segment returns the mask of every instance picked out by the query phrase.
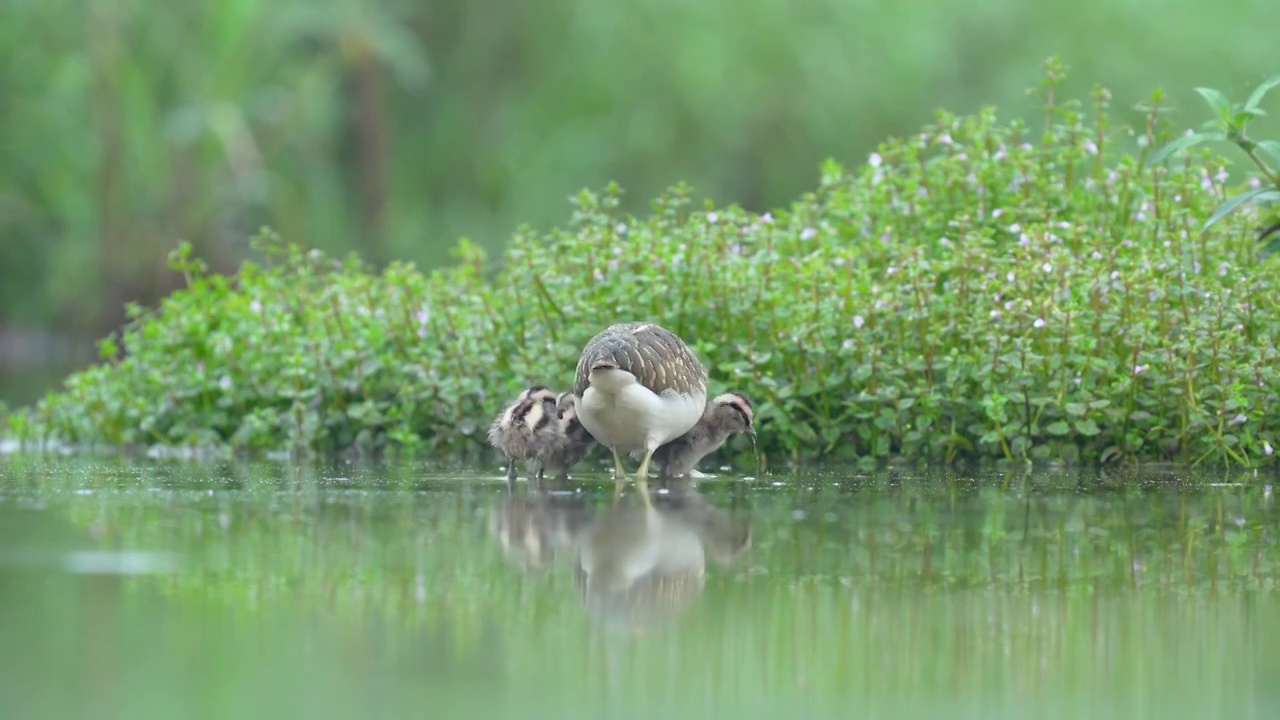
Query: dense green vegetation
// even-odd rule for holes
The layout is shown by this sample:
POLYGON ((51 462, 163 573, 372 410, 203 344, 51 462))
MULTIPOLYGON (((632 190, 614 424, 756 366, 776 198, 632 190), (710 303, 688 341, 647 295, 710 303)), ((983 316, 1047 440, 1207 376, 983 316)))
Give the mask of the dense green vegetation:
POLYGON ((341 262, 262 233, 256 240, 265 260, 245 263, 233 278, 209 273, 186 245, 171 258, 188 283, 153 310, 131 307, 132 321, 102 346, 104 363, 69 377, 64 388, 11 420, 11 432, 23 438, 120 445, 183 444, 235 449, 484 451, 482 428, 512 393, 534 380, 566 388, 581 347, 592 334, 615 320, 651 318, 682 334, 709 366, 715 390, 739 388, 756 400, 760 447, 771 460, 909 457, 947 462, 962 458, 1227 461, 1248 465, 1268 460, 1280 438, 1276 404, 1280 267, 1259 259, 1256 242, 1259 206, 1245 206, 1203 232, 1207 217, 1250 180, 1223 158, 1200 148, 1161 165, 1145 162, 1151 149, 1167 141, 1158 94, 1136 130, 1110 122, 1110 93, 1098 88, 1087 104, 1057 96, 1062 70, 1053 63, 1039 91, 1046 111, 1042 123, 1003 120, 991 108, 967 117, 942 113, 917 135, 887 142, 855 169, 827 162, 818 188, 783 210, 759 215, 736 207, 694 206, 688 187, 671 188, 642 217, 622 211, 618 188, 579 194, 569 227, 541 234, 525 227, 512 239, 494 276, 482 249, 464 240, 455 266, 424 273, 398 262, 376 273, 353 257, 341 262))
POLYGON ((1156 86, 1175 87, 1174 106, 1198 102, 1189 88, 1204 83, 1240 94, 1274 51, 1273 8, 1261 0, 1173 3, 1163 13, 1138 0, 969 0, 875 3, 811 0, 800 8, 787 0, 648 0, 643 3, 548 0, 539 3, 378 0, 235 0, 220 3, 84 2, 77 0, 9 0, 0 29, 0 279, 0 328, 91 328, 95 336, 117 327, 125 299, 152 305, 175 287, 163 259, 176 239, 187 239, 215 270, 231 272, 248 253, 244 239, 265 223, 291 239, 336 255, 354 250, 371 263, 407 258, 430 270, 455 238, 465 234, 495 253, 521 221, 543 230, 561 220, 564 196, 615 179, 628 189, 633 212, 677 178, 710 197, 762 211, 785 203, 812 185, 813 170, 824 157, 861 158, 884 137, 918 127, 937 106, 969 113, 990 102, 1012 119, 1031 111, 1022 95, 1043 56, 1060 53, 1079 70, 1073 93, 1098 80, 1126 98, 1156 86))

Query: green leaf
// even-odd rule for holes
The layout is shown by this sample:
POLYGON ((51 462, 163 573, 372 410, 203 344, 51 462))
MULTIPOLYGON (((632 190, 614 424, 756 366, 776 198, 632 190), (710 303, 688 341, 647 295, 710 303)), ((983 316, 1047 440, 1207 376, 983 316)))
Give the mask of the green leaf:
POLYGON ((1272 89, 1280 85, 1280 74, 1277 74, 1260 84, 1250 95, 1244 106, 1245 110, 1256 110, 1268 92, 1272 89))
POLYGON ((1238 207, 1246 203, 1252 203, 1261 204, 1275 202, 1280 202, 1280 190, 1265 186, 1248 190, 1234 196, 1223 202, 1203 225, 1202 232, 1207 230, 1238 207))
POLYGON ((1256 147, 1269 156, 1272 163, 1276 165, 1280 166, 1280 141, 1274 140, 1262 140, 1256 142, 1256 147))
POLYGON ((1077 417, 1083 416, 1086 411, 1086 406, 1081 403, 1068 403, 1065 407, 1066 412, 1070 415, 1077 417))
POLYGON ((1100 433, 1100 429, 1094 420, 1090 419, 1086 419, 1075 422, 1075 426, 1077 431, 1081 434, 1087 436, 1093 436, 1100 433))
POLYGON ((1068 423, 1060 420, 1050 424, 1045 428, 1047 432, 1053 435, 1063 436, 1068 434, 1070 429, 1068 423))
POLYGON ((1269 257, 1279 251, 1280 251, 1280 232, 1274 232, 1270 234, 1270 239, 1264 246, 1260 254, 1264 258, 1269 257))
POLYGON ((1203 87, 1198 87, 1194 90, 1202 96, 1221 122, 1224 127, 1233 127, 1232 122, 1233 111, 1231 103, 1227 97, 1219 91, 1211 88, 1203 87))
POLYGON ((1226 140, 1226 136, 1222 131, 1195 133, 1183 136, 1170 142, 1152 154, 1148 161, 1148 165, 1158 162, 1178 152, 1206 142, 1226 140))

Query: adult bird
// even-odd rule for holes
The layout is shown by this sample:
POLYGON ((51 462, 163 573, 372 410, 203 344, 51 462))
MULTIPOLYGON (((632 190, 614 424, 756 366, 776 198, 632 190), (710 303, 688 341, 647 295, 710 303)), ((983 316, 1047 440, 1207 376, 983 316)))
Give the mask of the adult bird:
POLYGON ((660 446, 685 434, 697 424, 707 407, 707 371, 683 341, 669 330, 650 322, 617 323, 600 332, 586 344, 579 358, 573 390, 578 418, 584 428, 600 443, 612 450, 615 468, 615 496, 621 490, 624 473, 620 454, 635 452, 644 453, 635 478, 643 502, 648 504, 647 475, 651 457, 660 446))

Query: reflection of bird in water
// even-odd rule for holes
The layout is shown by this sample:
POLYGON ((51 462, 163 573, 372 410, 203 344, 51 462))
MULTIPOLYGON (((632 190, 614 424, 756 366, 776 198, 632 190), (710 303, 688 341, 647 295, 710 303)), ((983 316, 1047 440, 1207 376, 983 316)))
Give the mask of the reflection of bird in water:
POLYGON ((734 433, 747 433, 755 443, 752 404, 745 394, 738 392, 729 392, 718 396, 709 403, 701 419, 686 433, 659 448, 653 455, 653 461, 659 464, 663 477, 681 477, 690 474, 702 459, 716 450, 734 433))
POLYGON ((648 503, 647 474, 652 455, 662 445, 688 432, 705 413, 707 393, 707 372, 686 344, 675 334, 653 323, 636 322, 612 325, 592 338, 584 348, 578 361, 573 389, 579 422, 598 442, 612 450, 615 469, 615 498, 625 480, 620 453, 638 452, 642 457, 635 479, 642 500, 648 503))
POLYGON ((575 587, 588 615, 607 626, 635 631, 658 620, 679 614, 700 597, 704 589, 706 558, 727 566, 733 562, 751 545, 750 518, 733 516, 713 506, 688 485, 672 495, 639 506, 617 505, 601 513, 579 534, 577 560, 574 570, 575 587))
POLYGON ((558 552, 572 545, 581 531, 590 521, 593 512, 582 495, 539 492, 524 494, 507 493, 498 505, 491 510, 489 517, 489 533, 499 542, 505 556, 526 571, 543 571, 553 562, 558 552))

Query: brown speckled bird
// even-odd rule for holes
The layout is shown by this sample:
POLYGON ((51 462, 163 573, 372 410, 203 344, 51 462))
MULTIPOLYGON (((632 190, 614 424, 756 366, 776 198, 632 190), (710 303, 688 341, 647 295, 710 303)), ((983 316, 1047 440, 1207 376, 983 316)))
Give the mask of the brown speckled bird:
POLYGON ((574 396, 571 391, 560 394, 557 402, 558 414, 558 427, 563 439, 558 448, 546 457, 544 467, 549 471, 555 470, 559 479, 567 479, 569 469, 583 460, 588 453, 596 444, 594 437, 585 429, 577 417, 574 396))
POLYGON ((754 441, 753 407, 746 395, 739 392, 728 392, 718 396, 712 400, 702 418, 685 434, 659 448, 653 455, 653 460, 661 469, 661 475, 665 477, 678 477, 688 475, 702 459, 722 446, 732 433, 748 433, 754 441))
POLYGON ((659 447, 689 431, 705 413, 707 394, 707 372, 686 344, 672 332, 649 321, 614 324, 590 339, 580 355, 573 390, 578 418, 582 425, 598 442, 612 450, 615 468, 615 490, 620 491, 624 474, 620 453, 642 452, 642 459, 635 477, 642 499, 648 503, 647 474, 652 455, 659 447))
POLYGON ((509 483, 515 480, 517 462, 533 460, 538 462, 536 469, 531 471, 530 476, 541 475, 544 460, 563 445, 563 436, 560 431, 556 409, 557 398, 554 392, 542 385, 534 385, 525 390, 495 418, 488 432, 488 439, 491 445, 500 451, 508 460, 506 478, 509 483))

